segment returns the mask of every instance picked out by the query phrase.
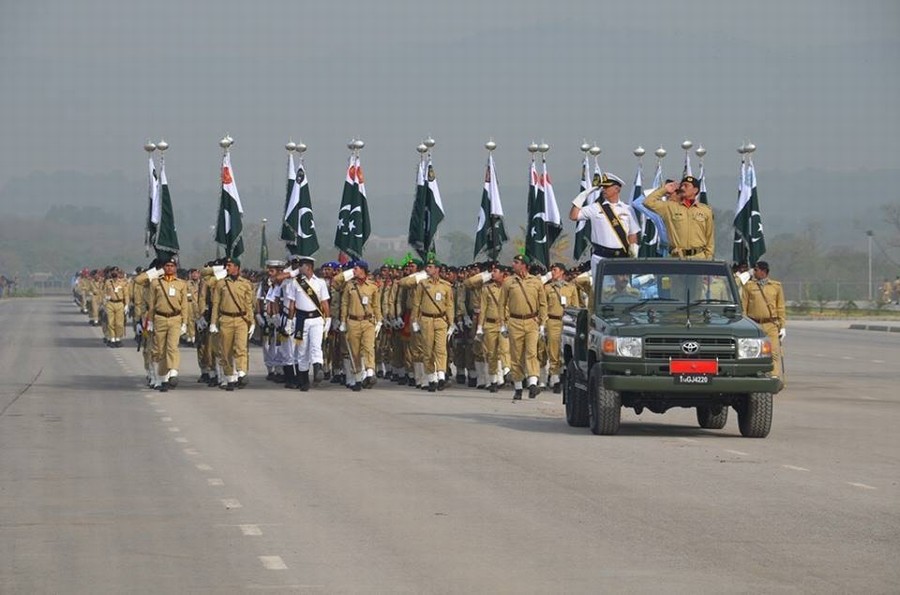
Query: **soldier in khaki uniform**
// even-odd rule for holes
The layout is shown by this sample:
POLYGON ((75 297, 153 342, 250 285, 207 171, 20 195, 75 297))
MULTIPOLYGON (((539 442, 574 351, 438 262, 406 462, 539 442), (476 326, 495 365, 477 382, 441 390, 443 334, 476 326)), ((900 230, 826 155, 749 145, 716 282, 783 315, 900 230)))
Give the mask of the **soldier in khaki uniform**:
POLYGON ((180 336, 185 332, 186 288, 185 282, 176 276, 177 262, 173 255, 163 263, 163 276, 150 283, 150 297, 148 307, 149 329, 153 331, 153 346, 152 359, 157 365, 157 376, 154 387, 164 392, 178 385, 178 370, 180 362, 179 345, 180 336))
MULTIPOLYGON (((485 284, 491 281, 493 270, 497 263, 485 262, 475 266, 481 271, 475 271, 462 282, 466 293, 467 312, 474 319, 478 319, 482 316, 480 310, 482 302, 481 293, 485 284)), ((468 379, 466 384, 470 387, 485 387, 491 383, 487 372, 488 365, 487 361, 488 355, 484 343, 476 340, 472 345, 472 349, 467 354, 466 364, 468 379)), ((500 354, 504 354, 506 339, 500 338, 500 354)))
POLYGON ((786 335, 785 324, 786 320, 784 295, 782 284, 769 278, 769 264, 764 261, 758 261, 753 269, 754 279, 748 282, 741 293, 743 309, 747 316, 759 324, 769 338, 772 345, 772 354, 774 366, 773 375, 785 381, 783 365, 783 341, 786 335))
POLYGON ((381 327, 382 314, 380 310, 380 290, 376 284, 368 278, 368 264, 361 260, 355 262, 353 268, 354 278, 346 283, 342 290, 341 323, 339 329, 345 336, 349 346, 349 356, 351 360, 351 377, 347 380, 352 390, 358 392, 362 387, 371 388, 376 382, 374 369, 375 365, 375 339, 381 327))
POLYGON ((698 197, 700 186, 700 180, 692 176, 685 176, 680 185, 670 182, 653 191, 644 202, 644 206, 660 215, 664 220, 669 238, 671 256, 678 258, 710 260, 714 257, 714 235, 715 227, 711 208, 699 202, 698 197), (670 200, 662 200, 663 195, 670 195, 670 200))
POLYGON ((413 331, 421 336, 422 352, 425 378, 422 383, 427 382, 428 391, 443 390, 446 384, 447 352, 447 342, 450 337, 449 332, 452 316, 455 311, 454 304, 453 288, 447 281, 440 278, 440 263, 430 257, 425 266, 428 278, 417 285, 411 314, 413 331))
POLYGON ((121 269, 115 268, 110 273, 110 277, 104 282, 104 296, 107 324, 107 344, 111 347, 121 347, 122 340, 125 336, 125 313, 130 301, 130 297, 128 289, 128 283, 124 278, 121 269))
POLYGON ((539 366, 537 356, 538 339, 545 336, 545 325, 547 317, 547 305, 546 296, 540 279, 529 274, 529 259, 523 255, 517 255, 513 260, 513 275, 506 279, 501 289, 501 313, 505 318, 500 332, 507 332, 510 340, 511 374, 515 389, 514 400, 521 400, 523 387, 526 380, 530 398, 535 398, 539 392, 538 381, 539 366))
POLYGON ((549 384, 555 393, 561 393, 560 377, 563 367, 561 356, 562 319, 565 308, 570 307, 581 307, 578 287, 565 280, 566 267, 561 263, 554 263, 550 269, 551 280, 544 287, 547 299, 547 306, 548 312, 546 326, 548 368, 549 384))
POLYGON ((475 336, 475 342, 480 344, 486 360, 487 375, 490 393, 498 392, 499 387, 504 384, 503 371, 501 360, 501 328, 503 320, 508 317, 501 312, 501 288, 505 280, 506 275, 502 266, 495 266, 491 272, 491 280, 480 287, 480 302, 478 308, 477 326, 475 336))
POLYGON ((200 274, 199 270, 191 268, 188 273, 186 299, 187 297, 188 308, 186 342, 193 347, 196 343, 197 328, 195 322, 200 314, 199 292, 200 278, 200 274))
POLYGON ((212 294, 212 308, 209 332, 214 335, 218 335, 220 354, 219 361, 224 377, 219 379, 221 387, 228 391, 232 391, 237 387, 243 388, 248 383, 246 375, 249 369, 248 340, 254 329, 254 288, 248 280, 240 276, 240 260, 236 258, 228 258, 225 265, 227 276, 216 285, 212 294))
POLYGON ((91 299, 90 300, 90 324, 93 326, 100 326, 100 310, 103 300, 104 275, 102 270, 95 270, 89 285, 91 299))
POLYGON ((154 386, 156 374, 152 357, 153 333, 149 329, 149 318, 150 282, 163 273, 157 268, 155 259, 146 271, 142 271, 139 266, 132 280, 132 292, 134 328, 143 356, 143 360, 149 386, 154 386))
POLYGON ((405 340, 404 347, 404 363, 408 385, 423 388, 424 370, 424 362, 422 352, 422 340, 420 334, 412 331, 412 321, 411 316, 417 284, 425 280, 427 273, 419 270, 419 261, 412 260, 407 263, 404 271, 407 275, 396 281, 401 290, 399 294, 401 317, 404 323, 403 336, 405 340))

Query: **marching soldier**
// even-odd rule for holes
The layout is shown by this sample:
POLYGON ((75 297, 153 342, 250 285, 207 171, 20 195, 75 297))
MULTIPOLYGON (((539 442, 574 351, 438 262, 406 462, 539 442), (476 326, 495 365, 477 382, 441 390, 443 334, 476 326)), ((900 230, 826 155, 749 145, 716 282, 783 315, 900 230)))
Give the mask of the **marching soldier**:
POLYGON ((177 267, 176 257, 172 256, 163 263, 163 275, 150 283, 150 297, 148 306, 149 328, 153 333, 153 362, 157 364, 156 377, 154 387, 163 392, 176 387, 178 382, 178 370, 180 363, 179 344, 180 336, 185 332, 186 282, 176 277, 177 267))
POLYGON ((375 364, 374 354, 376 337, 381 328, 380 291, 376 284, 368 278, 368 264, 364 261, 356 261, 353 270, 353 279, 346 282, 342 290, 341 322, 339 329, 344 335, 348 344, 351 373, 348 383, 353 391, 358 392, 362 387, 371 388, 376 383, 374 370, 375 364))
POLYGON ((103 299, 103 286, 105 281, 103 271, 98 269, 92 272, 92 278, 89 286, 90 290, 90 322, 91 326, 100 326, 100 309, 103 299))
POLYGON ((480 302, 478 308, 477 326, 475 336, 475 343, 480 344, 486 360, 489 390, 492 394, 498 392, 499 387, 504 384, 504 377, 501 359, 501 329, 503 321, 506 317, 501 311, 501 288, 505 279, 505 273, 502 267, 498 265, 491 270, 491 280, 480 287, 480 302))
POLYGON ((427 381, 429 393, 444 389, 446 384, 447 354, 447 342, 451 335, 451 317, 454 312, 453 288, 448 282, 440 278, 440 264, 435 258, 429 258, 425 267, 428 278, 417 285, 411 315, 413 331, 421 336, 421 342, 425 376, 423 383, 427 381))
POLYGON ((637 235, 640 230, 637 217, 632 207, 620 201, 620 193, 624 182, 612 173, 602 174, 599 180, 599 189, 595 186, 578 194, 572 202, 569 217, 572 221, 590 220, 592 249, 591 270, 595 270, 598 262, 604 258, 638 257, 637 235), (602 192, 601 198, 586 206, 585 202, 590 195, 598 191, 602 192))
POLYGON ((247 383, 246 375, 249 368, 248 341, 254 330, 253 315, 253 288, 250 282, 240 276, 240 260, 236 258, 228 258, 225 263, 227 276, 221 281, 217 283, 212 296, 212 311, 209 332, 218 336, 220 347, 220 364, 226 381, 225 390, 232 391, 237 387, 243 388, 247 383))
POLYGON ((560 377, 563 367, 561 356, 562 320, 565 307, 580 307, 580 300, 578 288, 565 280, 565 266, 561 263, 554 263, 550 269, 551 280, 544 287, 547 299, 547 306, 548 310, 546 326, 549 384, 555 393, 561 393, 560 377))
POLYGON ((191 268, 188 272, 187 287, 187 291, 186 295, 188 307, 186 342, 192 346, 196 344, 196 325, 194 321, 199 317, 200 310, 199 297, 200 272, 196 269, 191 268))
POLYGON ((527 257, 520 254, 513 258, 513 275, 504 281, 501 291, 500 310, 504 320, 500 331, 508 333, 510 343, 511 367, 511 374, 515 390, 513 400, 521 400, 524 383, 528 382, 529 398, 535 398, 539 392, 538 383, 539 366, 537 356, 538 339, 545 337, 545 325, 547 317, 547 306, 546 295, 539 279, 529 274, 528 269, 529 265, 527 257))
POLYGON ((307 256, 300 256, 298 274, 295 279, 286 281, 287 287, 285 291, 288 297, 288 325, 289 335, 297 337, 296 359, 299 389, 304 392, 308 391, 310 386, 310 368, 313 368, 313 382, 317 385, 323 378, 323 336, 328 332, 330 325, 329 291, 326 283, 314 274, 314 258, 307 256))
POLYGON ((412 332, 412 323, 411 316, 417 284, 427 278, 427 273, 419 270, 419 261, 411 260, 406 264, 404 271, 406 275, 397 281, 401 291, 399 295, 401 318, 404 324, 403 336, 406 340, 404 344, 404 364, 408 385, 423 388, 424 367, 422 351, 422 340, 419 333, 412 332))
POLYGON ((753 269, 754 279, 747 284, 741 293, 744 312, 753 320, 761 326, 771 342, 774 367, 773 374, 784 382, 783 353, 783 341, 786 335, 785 324, 785 302, 782 284, 769 278, 769 264, 764 261, 758 261, 753 269))
POLYGON ((275 299, 273 294, 278 283, 276 276, 285 263, 281 260, 273 259, 266 261, 266 278, 259 284, 256 294, 257 309, 256 314, 257 326, 260 330, 261 336, 263 361, 267 371, 266 380, 275 381, 276 371, 280 369, 281 364, 277 361, 276 344, 277 333, 273 321, 272 304, 275 299))
POLYGON ((114 268, 110 273, 110 277, 104 282, 104 294, 107 324, 107 344, 111 347, 121 347, 122 340, 125 336, 125 313, 131 300, 128 289, 128 282, 124 279, 120 269, 114 268))
POLYGON ((692 176, 685 176, 680 185, 674 182, 668 182, 648 195, 644 202, 644 206, 660 215, 664 220, 669 237, 671 256, 684 259, 714 259, 714 235, 715 229, 712 209, 697 199, 700 189, 700 180, 692 176), (669 195, 669 200, 662 200, 663 195, 669 195))

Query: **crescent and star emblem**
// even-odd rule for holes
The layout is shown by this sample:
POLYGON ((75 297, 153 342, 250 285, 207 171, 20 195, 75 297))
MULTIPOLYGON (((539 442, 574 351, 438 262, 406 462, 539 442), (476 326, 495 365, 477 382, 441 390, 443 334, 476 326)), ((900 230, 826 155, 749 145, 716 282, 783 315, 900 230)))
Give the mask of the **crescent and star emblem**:
POLYGON ((757 242, 763 239, 763 226, 761 220, 761 213, 758 211, 751 211, 750 227, 751 229, 751 242, 757 242), (753 230, 754 224, 754 218, 756 219, 756 223, 758 227, 756 231, 753 230))
MULTIPOLYGON (((546 222, 546 213, 542 212, 534 214, 533 219, 540 219, 546 222)), ((543 238, 534 240, 537 243, 546 243, 547 239, 545 234, 543 238)), ((537 227, 533 225, 531 231, 531 235, 533 236, 537 234, 537 227)))
POLYGON ((304 232, 303 220, 304 214, 309 213, 309 230, 311 231, 315 228, 315 224, 312 215, 312 208, 304 207, 299 210, 298 215, 298 236, 302 238, 309 238, 313 236, 313 234, 304 232))

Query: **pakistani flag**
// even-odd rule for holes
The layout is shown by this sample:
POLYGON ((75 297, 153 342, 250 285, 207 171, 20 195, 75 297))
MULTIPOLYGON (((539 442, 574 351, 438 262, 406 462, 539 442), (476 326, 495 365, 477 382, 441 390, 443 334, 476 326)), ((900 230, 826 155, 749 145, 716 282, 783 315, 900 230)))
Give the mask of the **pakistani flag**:
POLYGON ((362 258, 363 248, 370 234, 370 222, 365 190, 363 173, 358 155, 351 155, 349 160, 338 217, 337 227, 334 242, 335 247, 354 258, 362 258))
POLYGON ((149 160, 148 197, 148 211, 145 229, 145 253, 149 256, 149 247, 154 244, 160 217, 159 189, 158 180, 155 164, 151 156, 149 160))
POLYGON ((167 259, 179 252, 179 246, 174 217, 174 212, 170 195, 164 164, 161 164, 159 187, 159 218, 153 245, 158 258, 167 259))
POLYGON ((408 243, 414 248, 421 258, 425 259, 429 252, 433 252, 434 239, 437 227, 444 217, 444 212, 440 194, 432 162, 430 158, 426 162, 424 159, 420 161, 417 178, 416 196, 411 215, 409 226, 408 243))
POLYGON ((560 234, 561 230, 561 220, 552 185, 544 160, 542 174, 538 176, 533 161, 530 169, 531 183, 529 190, 529 209, 528 216, 529 224, 526 237, 526 255, 549 268, 550 264, 550 249, 560 234))
POLYGON ((292 206, 296 205, 296 237, 294 245, 288 247, 296 252, 291 253, 306 256, 312 256, 318 251, 319 246, 312 208, 308 177, 302 159, 295 175, 295 183, 289 203, 292 206))
POLYGON ((259 266, 260 270, 265 270, 266 265, 265 264, 268 259, 268 250, 266 234, 266 230, 265 221, 262 222, 261 229, 261 239, 259 261, 259 266))
MULTIPOLYGON (((574 250, 573 257, 576 261, 580 259, 585 250, 591 246, 592 240, 592 229, 588 220, 577 221, 574 242, 574 250)), ((582 167, 582 174, 580 188, 582 192, 593 186, 588 157, 585 155, 582 167)), ((583 206, 587 206, 595 202, 602 192, 597 187, 596 191, 589 194, 583 206)), ((595 164, 595 178, 599 173, 599 166, 595 164)))
POLYGON ((225 257, 239 258, 244 252, 242 233, 242 217, 243 211, 234 177, 229 153, 224 154, 222 168, 222 189, 215 233, 215 242, 224 248, 225 257))
POLYGON ((508 238, 506 234, 503 222, 503 213, 498 184, 492 154, 489 154, 486 170, 479 214, 475 232, 474 259, 484 250, 490 260, 497 260, 503 244, 508 238))
POLYGON ((708 204, 708 196, 705 178, 704 165, 701 159, 700 166, 699 175, 700 183, 699 202, 703 204, 708 204))
POLYGON ((297 230, 298 224, 296 214, 297 209, 293 208, 291 204, 296 177, 296 170, 294 162, 293 154, 289 154, 287 169, 287 186, 284 204, 283 217, 280 235, 280 239, 285 241, 289 252, 292 254, 296 246, 297 230))
POLYGON ((735 229, 733 251, 733 261, 739 263, 748 263, 752 268, 766 251, 761 216, 758 199, 755 169, 752 160, 748 159, 746 162, 742 162, 738 201, 734 222, 735 229))

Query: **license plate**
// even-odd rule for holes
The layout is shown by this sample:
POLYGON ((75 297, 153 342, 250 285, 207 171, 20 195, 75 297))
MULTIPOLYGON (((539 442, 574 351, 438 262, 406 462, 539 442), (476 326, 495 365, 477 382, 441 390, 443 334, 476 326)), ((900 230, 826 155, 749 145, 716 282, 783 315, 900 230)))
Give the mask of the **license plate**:
POLYGON ((674 359, 670 361, 670 374, 697 375, 703 374, 712 375, 718 375, 718 362, 715 360, 682 360, 674 359))
POLYGON ((674 376, 675 384, 689 384, 693 385, 708 384, 712 381, 712 376, 703 374, 678 374, 674 376))

